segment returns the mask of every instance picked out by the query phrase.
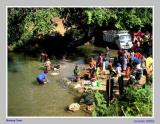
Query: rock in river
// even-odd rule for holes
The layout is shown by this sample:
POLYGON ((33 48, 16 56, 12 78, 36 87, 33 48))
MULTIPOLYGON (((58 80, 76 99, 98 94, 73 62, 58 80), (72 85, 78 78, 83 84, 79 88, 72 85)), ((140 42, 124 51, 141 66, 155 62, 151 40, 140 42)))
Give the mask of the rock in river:
POLYGON ((69 110, 74 112, 79 110, 80 109, 80 105, 77 103, 71 103, 73 104, 69 105, 69 110))

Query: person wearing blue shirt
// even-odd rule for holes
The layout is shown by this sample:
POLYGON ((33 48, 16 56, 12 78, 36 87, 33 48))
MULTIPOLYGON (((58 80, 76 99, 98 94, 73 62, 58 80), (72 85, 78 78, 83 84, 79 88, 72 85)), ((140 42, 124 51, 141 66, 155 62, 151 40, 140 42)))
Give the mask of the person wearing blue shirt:
POLYGON ((44 70, 44 72, 39 74, 37 77, 37 80, 39 84, 43 84, 47 83, 47 75, 48 71, 46 70, 44 70))
POLYGON ((131 58, 131 59, 133 63, 138 64, 142 63, 141 62, 138 58, 134 57, 131 58))

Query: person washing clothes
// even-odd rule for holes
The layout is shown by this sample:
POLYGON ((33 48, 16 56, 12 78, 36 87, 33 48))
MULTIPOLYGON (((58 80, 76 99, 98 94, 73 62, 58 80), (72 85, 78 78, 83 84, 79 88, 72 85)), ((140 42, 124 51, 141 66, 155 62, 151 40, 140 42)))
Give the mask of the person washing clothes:
POLYGON ((76 65, 74 69, 74 73, 75 79, 76 82, 80 80, 80 70, 78 65, 76 65))
POLYGON ((44 72, 39 74, 37 77, 37 80, 39 84, 44 84, 48 83, 48 79, 47 78, 48 71, 46 70, 44 70, 44 72))
POLYGON ((51 63, 50 59, 47 59, 47 60, 44 64, 45 69, 48 71, 52 70, 51 69, 51 63))

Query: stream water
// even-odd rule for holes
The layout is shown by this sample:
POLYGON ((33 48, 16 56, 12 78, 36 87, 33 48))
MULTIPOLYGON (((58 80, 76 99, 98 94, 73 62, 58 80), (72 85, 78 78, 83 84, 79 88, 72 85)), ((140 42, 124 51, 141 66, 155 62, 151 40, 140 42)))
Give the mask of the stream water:
POLYGON ((89 114, 84 112, 84 111, 71 112, 67 111, 67 107, 72 103, 77 101, 79 96, 63 86, 63 84, 61 81, 62 78, 68 76, 72 76, 73 74, 73 69, 75 64, 78 63, 83 63, 83 60, 79 59, 81 60, 70 62, 65 62, 61 61, 62 69, 61 67, 60 75, 56 76, 53 76, 49 75, 48 78, 51 81, 47 84, 42 86, 37 83, 36 78, 39 73, 43 71, 42 68, 42 64, 37 58, 33 58, 22 54, 9 53, 8 56, 8 116, 62 116, 90 116, 89 114))

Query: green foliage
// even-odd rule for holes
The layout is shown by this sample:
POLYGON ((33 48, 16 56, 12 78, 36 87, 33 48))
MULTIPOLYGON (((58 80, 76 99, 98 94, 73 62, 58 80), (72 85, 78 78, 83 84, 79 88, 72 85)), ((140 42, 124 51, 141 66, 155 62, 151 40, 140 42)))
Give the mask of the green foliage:
POLYGON ((121 114, 122 112, 124 116, 152 116, 152 89, 150 85, 145 85, 145 87, 143 88, 139 88, 129 87, 125 89, 125 98, 117 100, 115 100, 108 106, 110 107, 106 107, 106 103, 107 104, 103 95, 98 91, 97 90, 94 94, 95 98, 95 104, 94 102, 95 107, 95 110, 93 111, 92 116, 119 116, 123 115, 121 114))
POLYGON ((146 84, 144 88, 134 88, 130 87, 126 89, 126 101, 121 102, 121 104, 123 107, 123 111, 126 116, 151 116, 152 114, 152 93, 151 89, 152 90, 151 86, 147 85, 146 84))
POLYGON ((24 46, 26 42, 28 42, 30 39, 42 37, 47 34, 54 32, 54 24, 52 21, 53 17, 55 17, 59 16, 59 10, 56 8, 52 9, 52 8, 47 9, 47 8, 9 8, 8 11, 8 38, 9 44, 16 44, 16 46, 24 46))
POLYGON ((31 11, 35 11, 33 8, 32 10, 28 8, 8 8, 8 43, 9 45, 13 44, 12 45, 19 40, 22 34, 21 25, 22 22, 26 15, 31 11))
POLYGON ((128 30, 135 27, 143 27, 147 25, 152 25, 152 9, 150 8, 95 8, 97 9, 94 8, 90 9, 85 9, 84 12, 86 16, 86 22, 88 25, 92 25, 103 26, 113 25, 113 28, 122 30, 126 29, 128 30))
POLYGON ((25 19, 23 23, 24 23, 24 32, 30 32, 34 33, 33 32, 37 35, 41 33, 44 34, 51 33, 53 30, 54 26, 52 21, 53 17, 58 16, 57 10, 56 12, 55 9, 39 9, 41 10, 37 10, 36 12, 28 14, 25 19))
POLYGON ((107 103, 104 97, 99 91, 95 91, 94 95, 95 99, 95 104, 94 102, 95 109, 92 114, 92 116, 118 116, 118 112, 119 110, 117 102, 119 101, 116 101, 111 105, 108 107, 107 108, 107 103))
POLYGON ((45 35, 50 35, 53 31, 54 33, 54 28, 56 25, 52 22, 53 17, 59 17, 64 19, 64 24, 66 28, 67 29, 71 29, 72 36, 73 40, 81 39, 85 37, 89 37, 91 36, 97 31, 103 27, 103 28, 108 29, 109 26, 111 29, 124 30, 129 30, 141 27, 145 27, 150 26, 152 27, 152 8, 8 8, 8 44, 13 46, 20 45, 24 46, 26 42, 27 42, 31 39, 36 38, 41 38, 45 35))
POLYGON ((90 25, 94 24, 95 26, 95 24, 101 26, 104 24, 102 23, 108 24, 108 22, 112 17, 117 18, 117 17, 110 9, 104 8, 94 8, 92 9, 84 10, 84 12, 86 16, 87 20, 87 24, 92 24, 90 25))

